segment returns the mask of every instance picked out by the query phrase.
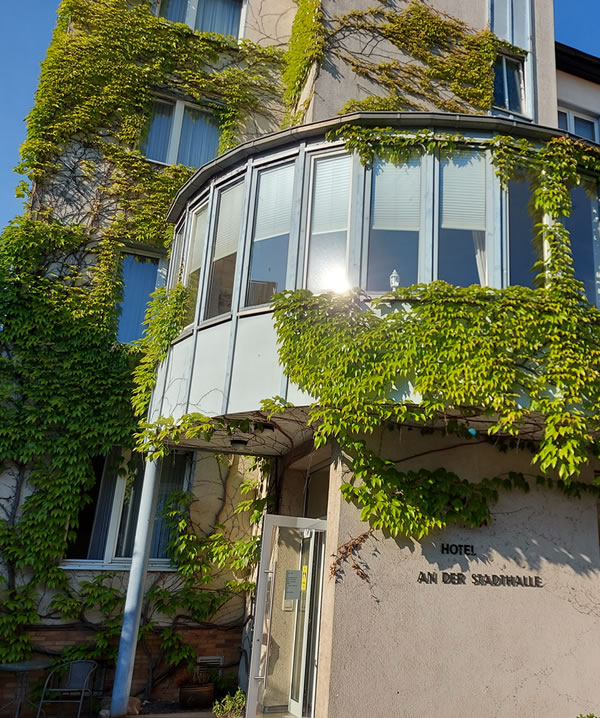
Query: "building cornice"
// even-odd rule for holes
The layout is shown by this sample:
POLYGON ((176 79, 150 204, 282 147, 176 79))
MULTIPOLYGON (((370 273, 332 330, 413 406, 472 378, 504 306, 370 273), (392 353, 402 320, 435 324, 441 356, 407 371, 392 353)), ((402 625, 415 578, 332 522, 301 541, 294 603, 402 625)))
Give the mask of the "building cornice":
POLYGON ((556 59, 556 69, 595 83, 600 85, 600 58, 584 52, 556 41, 555 45, 556 59))

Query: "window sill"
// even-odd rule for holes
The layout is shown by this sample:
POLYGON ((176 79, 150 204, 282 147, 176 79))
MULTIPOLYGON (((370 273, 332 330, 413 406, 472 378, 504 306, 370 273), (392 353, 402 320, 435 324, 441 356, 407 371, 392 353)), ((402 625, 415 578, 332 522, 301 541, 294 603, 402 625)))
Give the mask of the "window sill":
POLYGON ((533 118, 530 116, 506 109, 501 107, 493 106, 490 111, 490 115, 503 117, 507 119, 512 119, 520 121, 529 122, 533 122, 533 118))
POLYGON ((271 313, 274 311, 271 303, 266 303, 264 304, 258 305, 251 307, 244 308, 237 312, 237 316, 241 318, 242 317, 271 313))
MULTIPOLYGON (((107 563, 95 560, 73 559, 68 559, 63 561, 59 564, 59 568, 70 571, 84 571, 88 570, 97 572, 102 571, 114 572, 115 571, 129 571, 131 566, 131 561, 126 561, 107 563)), ((169 562, 164 562, 150 559, 148 565, 148 571, 155 572, 174 572, 178 569, 169 562)))

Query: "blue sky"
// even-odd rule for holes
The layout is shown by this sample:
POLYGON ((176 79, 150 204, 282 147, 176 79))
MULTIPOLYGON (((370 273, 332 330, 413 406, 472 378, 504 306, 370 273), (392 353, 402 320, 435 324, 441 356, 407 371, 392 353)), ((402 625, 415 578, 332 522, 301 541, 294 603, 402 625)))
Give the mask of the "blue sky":
MULTIPOLYGON (((21 0, 21 2, 6 2, 3 11, 3 21, 0 26, 0 96, 3 100, 0 117, 0 228, 21 211, 21 201, 14 197, 14 189, 20 178, 12 170, 18 161, 19 147, 25 136, 25 118, 33 103, 39 72, 39 65, 44 57, 54 27, 59 0, 21 0)), ((600 57, 600 0, 555 0, 555 18, 556 40, 600 57)), ((471 0, 476 3, 488 0, 471 0)))

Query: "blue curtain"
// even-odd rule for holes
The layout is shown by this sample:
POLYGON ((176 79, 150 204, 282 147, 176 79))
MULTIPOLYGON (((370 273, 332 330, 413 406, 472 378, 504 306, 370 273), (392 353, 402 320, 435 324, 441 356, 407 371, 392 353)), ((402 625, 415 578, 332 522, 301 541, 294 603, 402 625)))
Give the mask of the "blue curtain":
POLYGON ((124 287, 123 300, 120 305, 120 315, 117 339, 123 343, 129 343, 142 337, 143 330, 142 324, 150 294, 156 287, 158 264, 158 258, 142 257, 124 253, 122 261, 122 268, 124 287))
POLYGON ((217 153, 219 138, 219 130, 206 113, 187 106, 185 108, 179 145, 177 162, 192 167, 199 167, 215 157, 217 153))
POLYGON ((241 10, 241 2, 238 0, 199 0, 196 18, 195 29, 204 32, 212 32, 224 35, 231 35, 237 38, 239 29, 240 16, 241 10))
POLYGON ((186 16, 187 4, 188 0, 162 0, 160 6, 159 15, 173 22, 185 22, 186 16))
POLYGON ((148 159, 163 162, 167 162, 167 157, 173 117, 173 105, 164 102, 154 101, 153 104, 149 130, 145 139, 141 147, 141 151, 148 159))

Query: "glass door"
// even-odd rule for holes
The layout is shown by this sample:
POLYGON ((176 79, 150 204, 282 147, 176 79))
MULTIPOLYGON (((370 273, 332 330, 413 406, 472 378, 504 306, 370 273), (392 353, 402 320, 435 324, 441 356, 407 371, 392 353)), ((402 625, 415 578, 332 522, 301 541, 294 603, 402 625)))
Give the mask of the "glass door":
POLYGON ((258 582, 248 697, 247 718, 269 715, 291 718, 313 718, 316 683, 318 637, 326 524, 323 520, 267 515, 264 521, 258 582))

